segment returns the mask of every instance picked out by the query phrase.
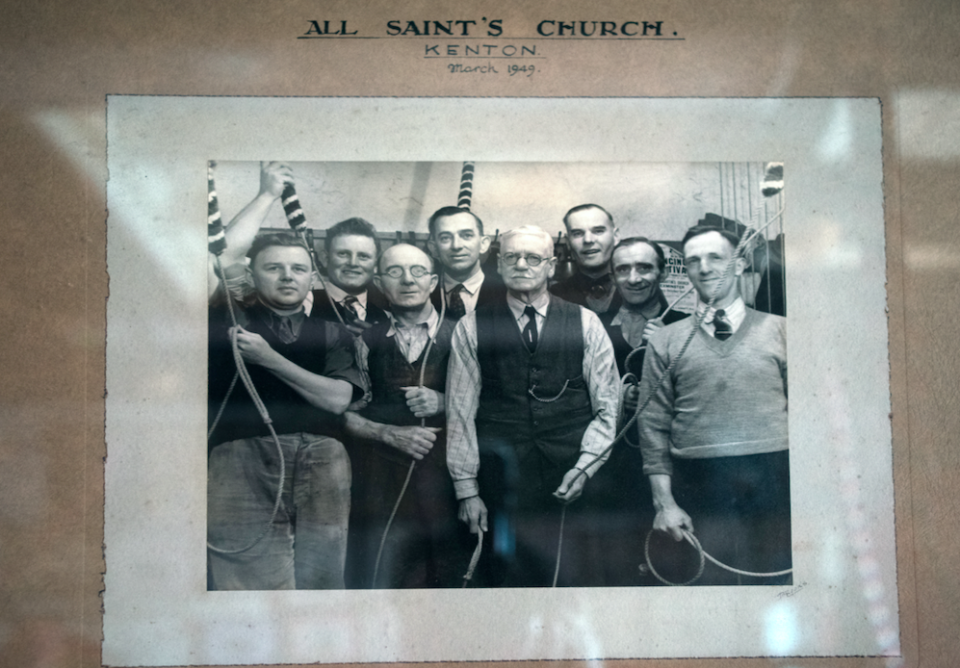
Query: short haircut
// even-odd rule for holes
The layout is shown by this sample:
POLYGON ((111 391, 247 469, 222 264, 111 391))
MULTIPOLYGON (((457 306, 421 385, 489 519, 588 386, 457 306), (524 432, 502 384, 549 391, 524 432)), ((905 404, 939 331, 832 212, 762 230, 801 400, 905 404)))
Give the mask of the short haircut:
POLYGON ((324 241, 325 250, 329 253, 331 250, 333 240, 338 237, 350 235, 363 236, 371 238, 375 245, 376 255, 380 255, 381 245, 376 230, 373 225, 364 219, 357 217, 353 217, 337 223, 328 229, 324 241))
POLYGON ((433 258, 422 249, 415 245, 404 243, 398 243, 392 245, 385 249, 378 259, 377 266, 377 274, 382 273, 383 269, 382 263, 383 259, 391 249, 401 245, 405 245, 420 251, 427 259, 429 263, 429 269, 431 274, 435 273, 435 263, 433 258))
POLYGON ((300 237, 292 233, 284 232, 279 233, 267 233, 256 236, 247 254, 251 267, 255 263, 256 257, 264 250, 271 247, 296 247, 303 248, 310 257, 310 252, 307 246, 300 237))
POLYGON ((550 234, 538 226, 530 225, 526 225, 509 230, 500 235, 501 257, 503 246, 508 238, 522 234, 539 237, 545 242, 547 249, 547 256, 552 258, 554 250, 554 242, 550 234))
POLYGON ((664 251, 659 245, 642 236, 635 236, 626 238, 618 242, 614 247, 611 254, 611 265, 613 265, 613 259, 618 249, 638 244, 645 244, 651 247, 657 255, 658 261, 658 268, 661 273, 665 270, 666 262, 664 251))
POLYGON ((605 209, 599 205, 591 203, 586 203, 574 207, 567 211, 563 218, 564 225, 568 227, 568 219, 572 214, 591 209, 596 209, 603 212, 606 216, 612 228, 614 225, 613 216, 605 209))
POLYGON ((428 220, 428 227, 430 236, 435 237, 437 221, 441 218, 450 217, 462 213, 466 213, 472 216, 476 222, 479 234, 483 236, 483 225, 482 221, 475 213, 468 209, 457 206, 444 206, 433 213, 428 220))
POLYGON ((728 229, 713 225, 700 225, 698 224, 688 229, 682 240, 681 248, 685 247, 686 243, 691 239, 698 236, 712 232, 718 233, 731 244, 734 249, 737 249, 740 243, 740 237, 734 232, 728 229))

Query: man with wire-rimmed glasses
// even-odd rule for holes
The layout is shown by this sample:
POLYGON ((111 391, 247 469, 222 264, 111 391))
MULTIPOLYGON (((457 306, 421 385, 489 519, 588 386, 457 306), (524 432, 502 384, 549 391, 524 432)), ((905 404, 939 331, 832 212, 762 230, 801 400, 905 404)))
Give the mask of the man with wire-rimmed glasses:
MULTIPOLYGON (((563 505, 579 499, 589 478, 605 461, 602 455, 614 439, 618 384, 612 346, 597 316, 586 308, 563 301, 549 293, 546 287, 555 270, 552 238, 538 226, 524 226, 502 234, 498 267, 508 291, 505 300, 483 306, 462 318, 454 332, 447 386, 448 464, 460 504, 459 517, 475 533, 481 531, 490 536, 480 582, 493 586, 545 586, 553 582, 563 505)), ((590 586, 597 570, 578 544, 576 522, 569 523, 557 584, 590 586)))
POLYGON ((446 470, 444 396, 447 365, 454 322, 440 317, 429 298, 438 281, 430 256, 410 244, 397 244, 384 251, 373 282, 390 303, 389 319, 366 330, 362 335, 368 349, 368 367, 371 384, 370 404, 358 412, 347 412, 345 421, 353 473, 352 505, 347 563, 347 588, 445 587, 459 584, 463 563, 457 563, 455 500, 452 484, 446 470), (396 516, 391 524, 390 515, 396 504, 396 516))

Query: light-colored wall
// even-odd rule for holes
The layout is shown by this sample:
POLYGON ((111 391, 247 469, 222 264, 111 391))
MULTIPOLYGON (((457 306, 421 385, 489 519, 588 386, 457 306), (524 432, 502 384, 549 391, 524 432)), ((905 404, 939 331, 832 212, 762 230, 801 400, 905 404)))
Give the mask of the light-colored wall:
MULTIPOLYGON (((757 207, 767 206, 767 216, 776 213, 773 202, 760 197, 763 163, 479 163, 475 167, 473 210, 483 219, 487 232, 503 231, 527 224, 538 224, 554 235, 563 229, 562 217, 570 207, 587 202, 599 203, 613 214, 623 236, 642 235, 661 240, 675 240, 707 212, 721 213, 747 223, 752 208, 756 220, 763 218, 757 207)), ((320 230, 353 215, 368 219, 380 232, 426 232, 428 215, 442 206, 455 204, 460 182, 461 163, 329 163, 293 163, 297 189, 309 226, 320 230)), ((224 221, 229 221, 259 190, 259 164, 254 162, 219 162, 214 175, 224 221)), ((275 205, 264 225, 271 227, 286 227, 281 206, 275 205)))

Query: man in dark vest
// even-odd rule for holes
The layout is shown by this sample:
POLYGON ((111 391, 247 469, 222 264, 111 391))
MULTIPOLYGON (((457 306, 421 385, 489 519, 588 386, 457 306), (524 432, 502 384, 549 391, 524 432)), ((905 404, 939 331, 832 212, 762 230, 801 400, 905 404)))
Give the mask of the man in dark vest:
POLYGON ((447 366, 454 321, 441 319, 429 298, 438 281, 430 256, 410 244, 397 244, 384 251, 374 281, 391 305, 389 319, 365 331, 372 396, 368 405, 360 411, 346 413, 346 432, 353 437, 348 443, 354 473, 346 586, 353 588, 439 587, 458 585, 466 562, 457 563, 456 500, 446 466, 444 398, 447 366), (379 565, 377 558, 390 515, 402 492, 402 498, 384 544, 379 565), (410 466, 416 464, 403 492, 410 466))
POLYGON ((689 316, 676 310, 665 311, 669 303, 660 288, 666 266, 665 254, 660 246, 644 237, 630 237, 617 243, 611 257, 612 276, 621 302, 619 307, 600 316, 613 344, 620 374, 632 373, 639 379, 641 375, 645 343, 658 328, 689 316))
POLYGON ((570 209, 563 218, 567 233, 568 241, 577 269, 572 276, 552 286, 551 291, 562 299, 585 306, 600 314, 619 308, 620 299, 613 283, 610 266, 610 260, 613 248, 619 238, 619 233, 609 212, 597 204, 581 204, 570 209))
POLYGON ((250 302, 232 305, 239 325, 234 326, 225 303, 211 306, 209 325, 209 372, 208 542, 208 582, 211 589, 309 589, 342 588, 350 498, 350 465, 344 446, 336 438, 346 406, 362 392, 350 341, 341 326, 306 317, 302 304, 312 286, 312 268, 309 253, 300 240, 289 233, 257 236, 249 252, 249 275, 255 291, 250 302), (272 424, 273 433, 246 389, 235 378, 232 337, 236 337, 238 348, 272 424), (276 506, 278 488, 283 492, 276 506))
MULTIPOLYGON (((617 243, 613 250, 611 260, 613 278, 621 303, 619 308, 599 316, 611 339, 621 376, 631 373, 634 381, 623 386, 625 393, 624 422, 631 418, 637 407, 638 389, 646 343, 652 333, 666 324, 685 318, 688 314, 672 310, 665 313, 668 303, 660 287, 666 265, 665 255, 660 246, 644 237, 630 237, 617 243)), ((638 526, 649 529, 653 521, 652 502, 648 486, 636 484, 644 478, 636 427, 624 434, 627 441, 616 445, 607 463, 591 482, 592 503, 606 511, 607 525, 615 530, 599 535, 606 559, 606 583, 612 585, 647 584, 651 579, 641 577, 637 565, 643 550, 645 534, 636 530, 638 526)))
POLYGON ((445 317, 457 321, 467 313, 473 312, 478 306, 503 299, 505 289, 499 276, 486 274, 481 267, 481 257, 490 248, 490 238, 483 233, 483 224, 480 218, 470 210, 455 206, 447 206, 436 211, 429 219, 429 247, 431 252, 439 261, 442 272, 442 281, 432 295, 434 306, 439 310, 441 306, 441 292, 446 301, 445 317))
MULTIPOLYGON (((493 564, 486 584, 508 586, 544 586, 552 583, 562 506, 579 498, 588 479, 601 467, 614 436, 618 385, 612 346, 597 316, 589 310, 554 297, 546 289, 556 265, 551 237, 539 227, 527 226, 504 233, 498 267, 508 290, 504 300, 481 307, 461 320, 454 332, 447 386, 448 438, 448 465, 460 503, 459 516, 474 533, 491 529, 495 540, 488 540, 488 563, 493 564)), ((584 555, 569 524, 558 585, 593 585, 594 567, 584 555)))

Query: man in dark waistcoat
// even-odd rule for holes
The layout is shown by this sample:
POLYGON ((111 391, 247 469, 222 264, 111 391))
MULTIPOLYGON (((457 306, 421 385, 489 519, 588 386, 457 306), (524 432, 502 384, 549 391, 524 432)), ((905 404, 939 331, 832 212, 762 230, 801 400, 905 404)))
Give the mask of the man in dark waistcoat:
MULTIPOLYGON (((633 381, 622 386, 625 393, 624 422, 632 417, 637 405, 639 379, 641 375, 646 341, 652 333, 666 324, 685 318, 688 314, 672 310, 665 313, 668 303, 660 287, 666 264, 664 252, 657 244, 643 237, 631 237, 616 243, 611 256, 612 273, 621 306, 600 316, 612 343, 621 377, 629 373, 633 375, 633 381)), ((637 568, 642 558, 645 532, 636 531, 638 527, 649 529, 653 521, 652 502, 648 486, 636 484, 643 476, 637 429, 633 428, 625 435, 626 441, 615 446, 608 461, 591 483, 592 503, 606 511, 608 525, 617 529, 599 536, 598 540, 604 545, 606 582, 610 585, 652 584, 652 576, 644 577, 637 568)))
POLYGON ((467 562, 456 563, 456 500, 446 467, 444 397, 447 364, 454 321, 441 320, 429 298, 438 281, 431 258, 415 246, 400 243, 384 251, 374 281, 391 304, 390 317, 362 334, 369 350, 368 364, 372 396, 368 405, 359 412, 347 412, 346 425, 354 474, 347 573, 348 588, 440 587, 457 585, 467 562), (387 528, 391 513, 400 496, 409 472, 410 478, 392 524, 387 528), (381 539, 384 545, 378 565, 381 539))
POLYGON ((258 236, 250 250, 249 274, 256 293, 249 303, 232 305, 239 324, 234 327, 225 304, 211 306, 209 325, 209 402, 208 511, 208 581, 210 589, 305 589, 342 588, 349 506, 350 468, 346 451, 337 437, 342 413, 362 389, 349 340, 340 326, 305 317, 302 304, 312 285, 312 268, 308 251, 299 239, 286 233, 258 236), (272 433, 242 383, 233 381, 236 371, 231 340, 234 335, 254 386, 272 421, 272 433), (276 506, 278 489, 283 491, 276 506))
MULTIPOLYGON (((539 227, 526 226, 504 233, 498 267, 508 290, 505 300, 484 306, 465 316, 454 331, 447 386, 448 464, 460 504, 459 517, 474 532, 488 533, 485 584, 497 586, 543 586, 552 584, 562 507, 579 498, 589 477, 600 468, 614 436, 618 385, 612 347, 595 313, 550 295, 546 284, 556 268, 551 237, 539 227)), ((594 585, 595 561, 603 555, 587 555, 578 543, 575 522, 568 522, 558 585, 594 585)))

